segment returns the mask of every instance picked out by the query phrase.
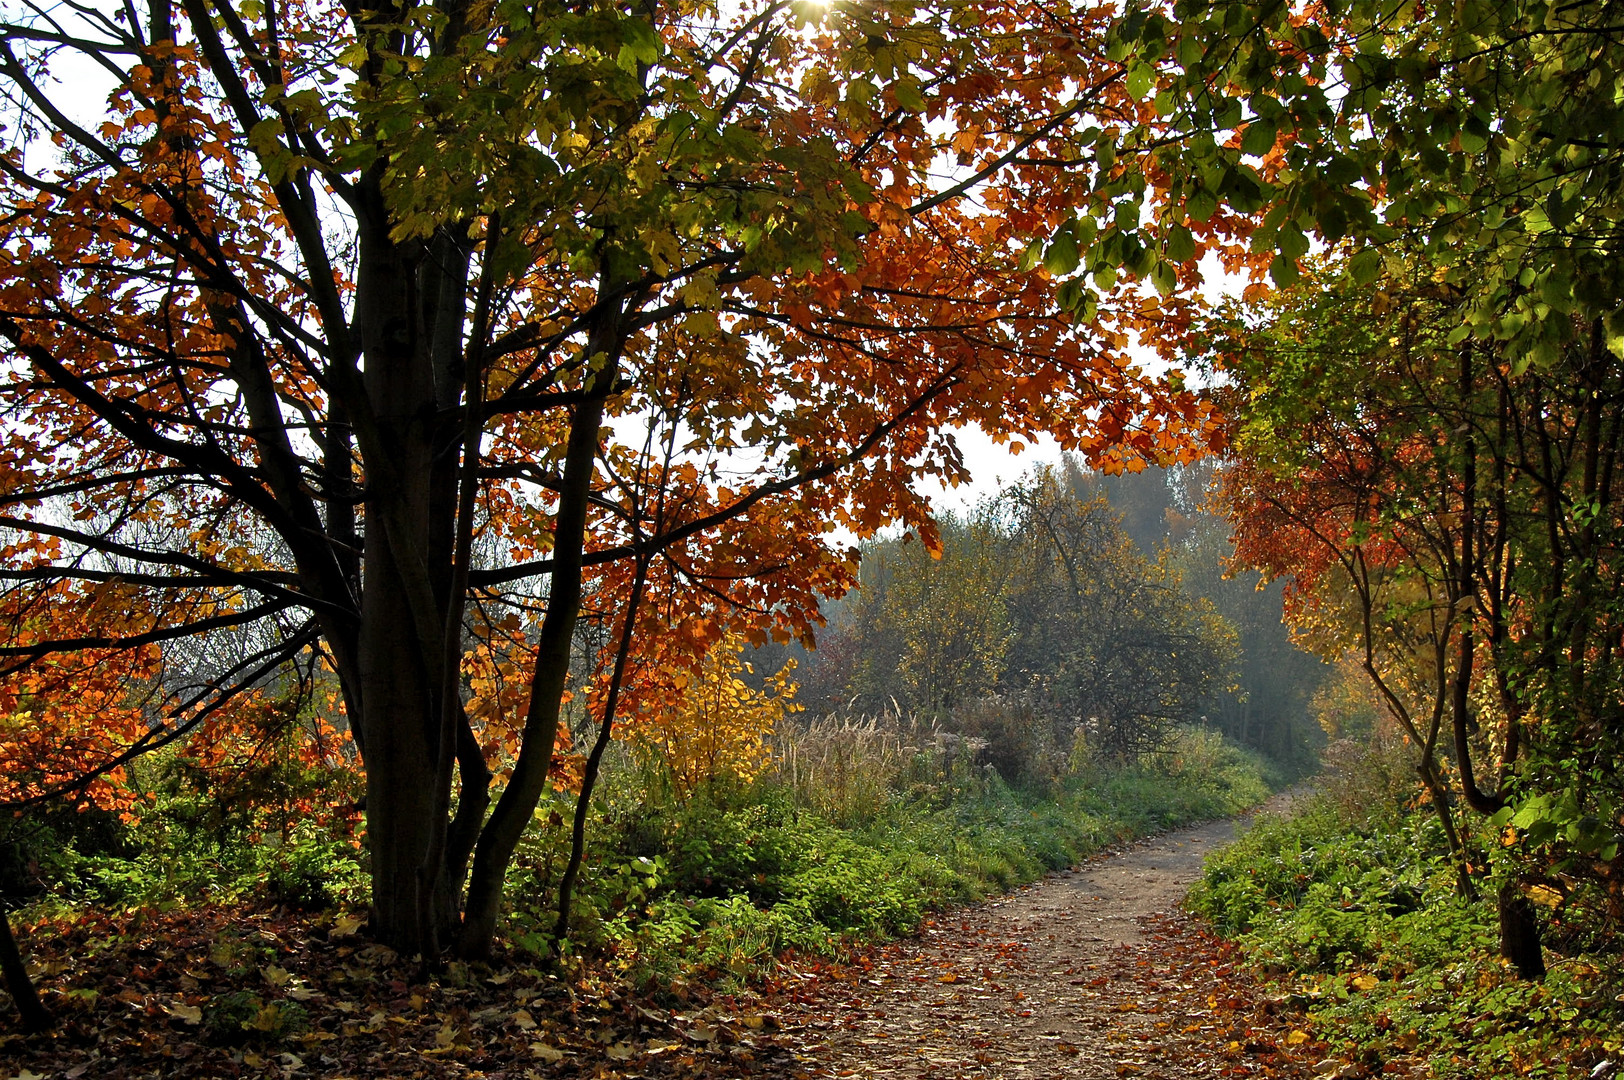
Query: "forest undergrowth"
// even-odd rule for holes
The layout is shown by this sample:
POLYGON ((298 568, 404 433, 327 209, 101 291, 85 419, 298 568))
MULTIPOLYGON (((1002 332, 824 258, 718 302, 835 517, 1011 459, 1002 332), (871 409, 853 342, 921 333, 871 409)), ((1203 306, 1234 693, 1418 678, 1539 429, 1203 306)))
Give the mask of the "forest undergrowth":
MULTIPOLYGON (((1437 815, 1414 798, 1408 746, 1395 742, 1385 747, 1333 746, 1319 795, 1290 818, 1264 818, 1231 846, 1209 859, 1205 875, 1192 890, 1186 906, 1238 944, 1284 1006, 1306 1014, 1306 1025, 1334 1051, 1372 1073, 1408 1071, 1440 1080, 1606 1077, 1618 1074, 1624 1043, 1624 976, 1619 941, 1594 932, 1599 922, 1586 907, 1596 896, 1531 887, 1549 969, 1543 981, 1524 980, 1499 953, 1494 891, 1478 856, 1478 896, 1462 897, 1437 815)), ((1502 838, 1488 825, 1471 821, 1470 851, 1483 852, 1502 838)))

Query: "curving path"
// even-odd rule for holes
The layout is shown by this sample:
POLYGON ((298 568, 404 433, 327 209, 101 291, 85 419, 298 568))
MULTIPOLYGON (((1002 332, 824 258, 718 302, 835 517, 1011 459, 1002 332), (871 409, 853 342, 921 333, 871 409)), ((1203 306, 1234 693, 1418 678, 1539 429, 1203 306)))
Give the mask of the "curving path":
MULTIPOLYGON (((1235 822, 1219 821, 1171 832, 1106 853, 996 900, 943 916, 917 939, 878 951, 852 981, 812 999, 786 1017, 786 1035, 800 1034, 800 1059, 787 1073, 806 1077, 993 1078, 1100 1078, 1128 1076, 1182 1080, 1197 1077, 1264 1075, 1283 1077, 1311 1075, 1305 1047, 1284 1018, 1272 1026, 1273 1005, 1232 968, 1233 959, 1176 908, 1209 853, 1234 838, 1235 822)), ((1281 798, 1267 809, 1279 812, 1290 800, 1281 798)))

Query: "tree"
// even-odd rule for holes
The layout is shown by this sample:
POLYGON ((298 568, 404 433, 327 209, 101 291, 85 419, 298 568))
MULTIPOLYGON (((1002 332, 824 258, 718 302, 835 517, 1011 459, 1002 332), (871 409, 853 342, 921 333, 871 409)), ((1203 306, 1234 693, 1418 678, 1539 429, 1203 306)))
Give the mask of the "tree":
POLYGON ((1615 139, 1624 108, 1612 91, 1624 52, 1618 3, 1560 4, 1545 0, 1470 0, 1439 11, 1420 3, 1359 0, 1304 9, 1281 1, 1246 8, 1186 0, 1167 9, 1152 4, 1132 9, 1118 25, 1117 52, 1159 77, 1159 111, 1191 138, 1159 149, 1158 165, 1182 172, 1178 187, 1185 211, 1200 222, 1240 196, 1264 213, 1250 244, 1282 285, 1295 281, 1311 234, 1333 244, 1348 237, 1359 250, 1349 269, 1362 284, 1374 281, 1385 261, 1395 272, 1418 250, 1441 282, 1462 291, 1449 332, 1505 342, 1510 352, 1536 363, 1555 362, 1564 343, 1584 340, 1599 325, 1615 355, 1624 345, 1624 314, 1616 254, 1624 191, 1615 139))
MULTIPOLYGON (((1162 232, 1140 220, 1166 180, 1116 150, 1111 132, 1154 119, 1139 73, 1102 49, 1110 6, 1061 11, 1020 4, 795 5, 425 3, 350 7, 315 1, 154 0, 146 6, 18 7, 0 50, 12 143, 0 157, 0 335, 7 351, 0 489, 14 594, 70 587, 102 601, 137 593, 136 621, 96 648, 168 650, 230 629, 254 643, 197 698, 164 683, 143 709, 151 740, 189 729, 212 707, 296 660, 328 668, 365 768, 374 933, 407 953, 489 949, 506 865, 554 769, 582 597, 619 595, 646 578, 670 627, 702 646, 733 626, 751 635, 811 635, 819 596, 851 584, 852 556, 826 535, 834 525, 865 535, 893 520, 931 531, 909 479, 966 475, 949 427, 972 422, 1017 439, 1044 429, 1106 468, 1185 455, 1213 429, 1206 405, 1177 381, 1150 379, 1120 354, 1132 333, 1188 319, 1187 303, 1143 296, 1135 276, 1167 290, 1232 223, 1162 232), (471 717, 463 664, 527 689, 471 717), (1112 255, 1090 257, 1096 288, 1060 283, 1095 232, 1112 255), (90 70, 106 108, 52 79, 90 70), (488 732, 479 717, 501 713, 513 729, 488 732)), ((74 653, 85 644, 69 634, 20 645, 12 658, 74 653)))
POLYGON ((766 741, 787 716, 801 709, 794 701, 793 662, 766 677, 766 692, 756 690, 742 680, 750 665, 741 660, 742 638, 730 634, 708 652, 696 677, 683 672, 659 671, 661 707, 654 707, 637 725, 633 737, 637 754, 656 765, 679 798, 689 798, 705 787, 725 779, 748 782, 761 773, 772 753, 766 741))
MULTIPOLYGON (((1590 779, 1609 740, 1552 733, 1556 744, 1587 747, 1545 770, 1544 783, 1582 789, 1548 820, 1542 795, 1509 812, 1506 785, 1480 787, 1472 765, 1473 678, 1483 650, 1511 693, 1495 691, 1518 739, 1527 716, 1612 714, 1600 687, 1611 684, 1611 620, 1591 621, 1613 591, 1599 537, 1611 534, 1612 478, 1607 442, 1618 358, 1624 355, 1624 282, 1618 274, 1621 103, 1615 91, 1624 45, 1617 3, 1469 2, 1438 9, 1420 4, 1357 0, 1304 9, 1283 2, 1247 8, 1198 2, 1129 12, 1117 48, 1129 61, 1160 73, 1159 111, 1193 136, 1162 151, 1161 166, 1184 165, 1183 208, 1202 221, 1237 190, 1262 216, 1250 246, 1281 286, 1297 281, 1313 235, 1328 245, 1349 244, 1347 272, 1354 285, 1390 284, 1428 305, 1430 380, 1465 427, 1453 438, 1416 423, 1415 459, 1436 468, 1438 483, 1412 517, 1411 551, 1389 551, 1370 565, 1372 586, 1398 565, 1435 569, 1404 575, 1428 652, 1431 687, 1442 685, 1463 800, 1478 809, 1567 837, 1593 857, 1617 848, 1587 822, 1613 818, 1609 782, 1590 779), (1545 537, 1516 533, 1532 508, 1545 537), (1586 798, 1599 814, 1571 814, 1586 798), (1438 607, 1446 595, 1463 605, 1460 611, 1438 607)), ((1345 522, 1375 525, 1378 509, 1349 507, 1345 522)), ((1528 749, 1509 737, 1490 753, 1514 760, 1528 749)), ((1331 548, 1374 552, 1361 538, 1338 537, 1331 548)), ((1415 396, 1382 399, 1374 407, 1416 405, 1415 396)))
POLYGON ((948 513, 933 521, 940 548, 933 551, 913 536, 871 546, 864 556, 861 587, 850 602, 848 635, 857 642, 846 691, 861 709, 880 712, 897 705, 931 716, 944 716, 959 706, 988 696, 998 687, 1014 630, 1006 609, 1011 580, 1004 534, 994 512, 984 506, 962 517, 948 513))
POLYGON ((1031 483, 1009 492, 1015 524, 1009 558, 1017 568, 1009 602, 1012 621, 1022 630, 1010 654, 1008 683, 1035 683, 1057 720, 1077 726, 1097 752, 1121 758, 1161 750, 1175 726, 1199 724, 1208 706, 1232 691, 1238 657, 1234 632, 1208 602, 1188 594, 1166 548, 1148 558, 1123 529, 1120 518, 1103 498, 1089 495, 1089 478, 1069 459, 1058 472, 1039 472, 1031 483))
POLYGON ((1225 477, 1225 495, 1235 527, 1237 561, 1261 570, 1266 579, 1287 578, 1286 613, 1300 635, 1328 659, 1353 651, 1416 750, 1418 771, 1449 842, 1464 894, 1473 891, 1466 853, 1453 810, 1440 742, 1447 720, 1449 644, 1455 618, 1445 551, 1452 471, 1448 445, 1430 438, 1435 420, 1426 413, 1437 375, 1430 363, 1411 364, 1412 351, 1388 345, 1354 299, 1374 292, 1356 288, 1345 295, 1312 279, 1304 287, 1279 299, 1279 316, 1255 335, 1240 329, 1238 342, 1221 345, 1224 369, 1232 378, 1235 465, 1225 477))
POLYGON ((1527 976, 1543 974, 1539 943, 1520 885, 1586 879, 1600 887, 1616 920, 1621 820, 1615 767, 1619 717, 1617 512, 1621 383, 1598 338, 1565 346, 1554 368, 1522 365, 1504 349, 1451 338, 1458 292, 1438 285, 1429 264, 1418 259, 1410 277, 1384 277, 1379 291, 1332 273, 1280 300, 1273 322, 1228 349, 1240 462, 1230 487, 1243 557, 1272 575, 1291 574, 1290 612, 1334 653, 1351 646, 1417 749, 1420 772, 1449 833, 1467 891, 1482 854, 1467 852, 1450 819, 1454 800, 1514 830, 1498 845, 1511 865, 1500 894, 1504 950, 1527 976), (1371 324, 1372 305, 1386 318, 1371 324))
MULTIPOLYGON (((1064 749, 1080 731, 1104 754, 1121 757, 1159 750, 1174 726, 1198 723, 1206 706, 1229 690, 1235 662, 1233 634, 1209 604, 1186 594, 1166 552, 1154 559, 1142 554, 1074 459, 1060 470, 1042 469, 963 519, 947 515, 938 524, 943 549, 934 559, 921 543, 905 539, 872 545, 864 560, 862 586, 842 607, 831 650, 848 666, 842 693, 865 709, 881 710, 896 705, 953 724, 1029 728, 1039 719, 1047 731, 1026 730, 1027 743, 1064 749), (1011 705, 1009 718, 975 707, 985 703, 1011 705)), ((1027 754, 1003 753, 997 745, 1007 732, 987 730, 994 752, 1011 769, 1027 754)))
POLYGON ((1208 601, 1236 636, 1236 693, 1206 694, 1204 722, 1241 744, 1253 747, 1287 768, 1308 772, 1316 767, 1319 740, 1308 715, 1308 702, 1323 675, 1323 665, 1314 655, 1296 647, 1284 622, 1281 586, 1263 584, 1255 571, 1233 567, 1230 524, 1215 501, 1223 462, 1216 456, 1185 465, 1112 475, 1068 471, 1068 482, 1081 485, 1080 492, 1099 492, 1123 519, 1123 527, 1146 556, 1167 556, 1188 596, 1208 601))

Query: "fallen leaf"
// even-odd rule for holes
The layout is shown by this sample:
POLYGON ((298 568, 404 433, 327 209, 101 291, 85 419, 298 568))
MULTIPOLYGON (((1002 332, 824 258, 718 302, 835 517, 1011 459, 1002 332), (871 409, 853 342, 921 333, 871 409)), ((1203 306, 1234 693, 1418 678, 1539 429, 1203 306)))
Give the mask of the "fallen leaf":
MULTIPOLYGON (((167 1012, 172 1016, 189 1025, 196 1025, 201 1023, 203 1018, 201 1007, 182 1004, 175 1004, 167 1007, 167 1012)), ((24 1080, 20 1076, 17 1080, 24 1080)))
POLYGON ((537 1059, 549 1063, 555 1063, 565 1058, 565 1052, 544 1042, 531 1043, 530 1054, 537 1059))
POLYGON ((529 1012, 524 1009, 520 1009, 512 1014, 511 1022, 522 1031, 531 1031, 537 1027, 537 1023, 529 1012))
POLYGON ((328 934, 330 939, 335 939, 353 936, 357 933, 363 921, 362 917, 351 915, 341 915, 335 921, 328 934))

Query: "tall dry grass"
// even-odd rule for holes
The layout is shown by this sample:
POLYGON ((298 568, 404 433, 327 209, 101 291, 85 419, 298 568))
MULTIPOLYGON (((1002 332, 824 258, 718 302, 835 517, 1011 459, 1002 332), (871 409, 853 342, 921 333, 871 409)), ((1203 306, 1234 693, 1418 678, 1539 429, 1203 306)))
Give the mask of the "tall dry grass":
POLYGON ((879 715, 851 716, 831 715, 781 726, 774 734, 774 769, 778 780, 792 791, 797 802, 843 828, 872 821, 896 796, 958 778, 967 779, 978 775, 977 758, 988 746, 984 739, 961 736, 942 729, 938 723, 907 714, 887 712, 879 715))

